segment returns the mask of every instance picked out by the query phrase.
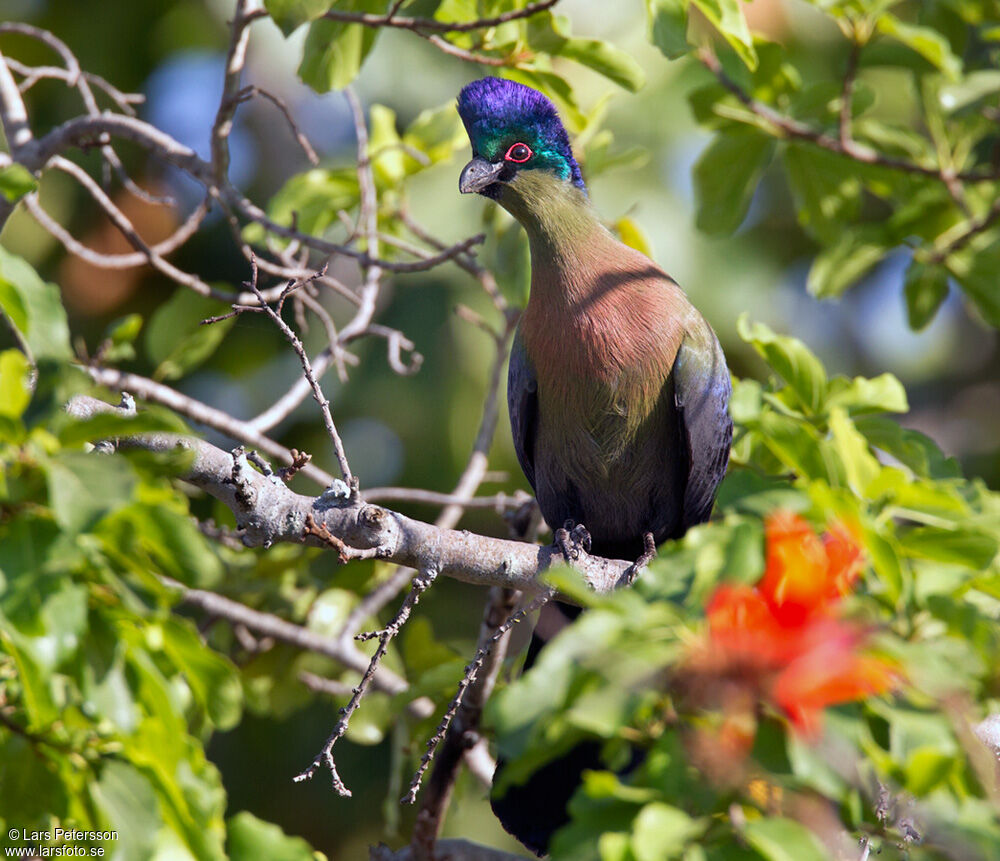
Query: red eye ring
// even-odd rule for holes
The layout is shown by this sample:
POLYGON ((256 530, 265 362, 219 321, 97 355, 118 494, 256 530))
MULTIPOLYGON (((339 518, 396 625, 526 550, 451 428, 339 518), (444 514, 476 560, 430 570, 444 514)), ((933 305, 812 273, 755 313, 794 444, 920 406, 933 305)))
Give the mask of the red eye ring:
POLYGON ((532 158, 533 152, 529 146, 523 143, 519 142, 511 145, 504 156, 505 160, 516 163, 524 163, 532 158))

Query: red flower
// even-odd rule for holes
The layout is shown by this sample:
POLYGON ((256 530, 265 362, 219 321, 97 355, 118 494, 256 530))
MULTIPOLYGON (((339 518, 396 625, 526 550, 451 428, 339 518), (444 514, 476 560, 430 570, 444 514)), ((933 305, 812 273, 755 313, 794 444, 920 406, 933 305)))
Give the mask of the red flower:
POLYGON ((743 684, 784 711, 796 729, 807 734, 816 733, 822 708, 885 692, 899 682, 894 670, 885 661, 859 653, 865 638, 864 631, 833 616, 840 598, 852 588, 865 563, 862 549, 851 529, 836 523, 821 539, 800 515, 778 511, 765 522, 766 560, 765 573, 756 587, 724 584, 715 591, 706 608, 712 652, 723 671, 746 668, 743 684))
POLYGON ((768 517, 765 524, 766 569, 758 588, 781 624, 790 627, 801 626, 812 616, 825 612, 836 599, 848 592, 859 574, 863 563, 863 554, 855 538, 843 525, 837 524, 821 540, 806 521, 797 514, 779 511, 768 517))

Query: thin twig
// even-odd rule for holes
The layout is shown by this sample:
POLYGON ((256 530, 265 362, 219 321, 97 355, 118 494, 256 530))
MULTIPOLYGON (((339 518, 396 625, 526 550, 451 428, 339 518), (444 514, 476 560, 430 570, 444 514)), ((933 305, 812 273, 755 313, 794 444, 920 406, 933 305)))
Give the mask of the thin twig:
POLYGON ((332 751, 337 741, 346 733, 351 715, 356 711, 368 687, 375 675, 392 639, 406 622, 413 608, 419 600, 422 594, 433 582, 437 575, 436 570, 430 569, 413 578, 411 589, 392 622, 384 629, 378 633, 378 645, 364 674, 347 705, 340 710, 340 717, 334 729, 318 755, 308 767, 293 778, 294 782, 301 782, 312 778, 318 770, 325 765, 330 771, 334 790, 341 796, 349 797, 353 794, 344 783, 338 772, 332 751))
POLYGON ((372 502, 405 502, 436 506, 457 506, 462 508, 489 509, 501 512, 516 509, 525 501, 523 491, 512 495, 501 492, 490 496, 470 496, 460 492, 444 493, 416 488, 390 487, 366 488, 364 495, 366 500, 372 502))
POLYGON ((495 764, 489 756, 484 739, 479 735, 479 726, 484 707, 491 694, 507 651, 510 636, 502 635, 494 641, 498 629, 509 621, 521 597, 521 592, 495 588, 490 590, 478 636, 478 649, 488 648, 493 643, 488 662, 481 666, 474 681, 469 687, 445 735, 415 822, 411 843, 415 859, 434 859, 433 848, 439 835, 461 765, 470 759, 485 772, 479 775, 486 786, 490 785, 495 764))
POLYGON ((467 691, 476 678, 495 643, 499 640, 516 624, 528 615, 546 604, 555 594, 554 590, 549 589, 536 597, 507 618, 479 649, 474 659, 465 669, 465 673, 456 693, 437 728, 436 733, 427 741, 427 749, 411 782, 408 794, 401 800, 405 803, 411 804, 415 802, 423 777, 459 708, 467 691))
MULTIPOLYGON (((269 316, 272 321, 280 330, 298 357, 315 399, 320 408, 328 435, 331 440, 343 479, 350 486, 354 486, 355 480, 349 466, 341 438, 334 423, 329 403, 323 392, 301 341, 284 321, 279 313, 268 304, 257 283, 258 273, 255 262, 251 261, 252 271, 251 280, 244 283, 257 297, 260 303, 260 310, 269 316)), ((286 288, 285 293, 296 286, 290 283, 286 288)))
POLYGON ((993 181, 1000 178, 1000 171, 983 172, 965 171, 950 174, 940 166, 928 166, 911 161, 892 157, 869 148, 851 139, 845 145, 841 140, 782 114, 751 96, 725 73, 716 55, 710 49, 702 49, 697 54, 699 60, 713 73, 720 83, 754 114, 775 128, 780 137, 803 141, 862 163, 935 178, 947 183, 950 176, 962 181, 973 183, 993 181))
MULTIPOLYGON (((37 192, 33 192, 22 198, 26 208, 43 229, 59 241, 69 253, 73 254, 93 266, 108 269, 124 269, 150 264, 150 255, 142 251, 120 254, 107 254, 94 250, 78 240, 52 217, 41 205, 37 192)), ((176 250, 195 234, 209 211, 209 201, 207 197, 198 205, 170 237, 150 247, 150 253, 159 256, 166 255, 176 250)))
POLYGON ((851 126, 853 94, 861 48, 860 42, 856 38, 852 40, 844 76, 841 98, 838 127, 838 136, 841 147, 846 150, 850 148, 852 144, 851 126))
MULTIPOLYGON (((169 578, 161 578, 166 585, 180 591, 181 602, 234 624, 240 624, 257 633, 294 646, 300 649, 328 657, 356 672, 365 672, 369 669, 367 657, 349 641, 327 637, 271 614, 255 610, 217 593, 205 590, 193 589, 169 578)), ((404 692, 407 688, 406 680, 386 668, 379 668, 368 680, 376 689, 392 695, 404 692)))
POLYGON ((228 173, 230 157, 228 145, 228 138, 231 133, 237 108, 240 103, 240 80, 246 61, 247 48, 249 41, 249 25, 252 20, 247 18, 248 0, 236 0, 230 35, 222 93, 211 133, 212 166, 217 179, 221 181, 228 173))
POLYGON ((512 10, 493 17, 483 18, 467 22, 445 22, 434 19, 401 17, 394 15, 392 11, 384 15, 348 12, 332 9, 323 14, 324 18, 350 23, 356 23, 373 28, 390 27, 411 30, 443 33, 470 32, 495 27, 510 21, 531 17, 556 5, 559 0, 541 0, 541 2, 531 3, 520 9, 512 10))
POLYGON ((241 102, 245 101, 256 96, 264 98, 277 107, 284 117, 295 139, 312 165, 319 165, 319 158, 315 150, 306 136, 297 125, 288 107, 280 97, 256 85, 249 85, 239 92, 236 98, 241 102))

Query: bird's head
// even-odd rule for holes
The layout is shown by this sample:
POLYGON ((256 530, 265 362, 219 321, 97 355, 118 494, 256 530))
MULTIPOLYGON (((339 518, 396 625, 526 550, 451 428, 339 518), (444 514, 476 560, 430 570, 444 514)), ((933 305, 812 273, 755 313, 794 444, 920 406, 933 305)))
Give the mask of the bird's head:
POLYGON ((473 158, 462 171, 459 186, 461 193, 477 192, 511 208, 515 198, 522 197, 529 186, 545 185, 575 187, 585 194, 586 190, 579 167, 573 156, 568 136, 551 101, 537 90, 510 80, 487 77, 464 86, 458 97, 458 110, 471 142, 473 158))

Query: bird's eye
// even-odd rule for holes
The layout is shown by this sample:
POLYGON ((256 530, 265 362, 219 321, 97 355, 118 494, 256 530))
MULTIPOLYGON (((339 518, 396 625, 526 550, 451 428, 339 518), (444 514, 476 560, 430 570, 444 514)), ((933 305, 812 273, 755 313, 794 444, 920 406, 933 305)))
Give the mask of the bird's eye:
POLYGON ((533 153, 530 147, 523 143, 518 142, 512 145, 507 151, 505 155, 505 160, 517 163, 525 163, 532 157, 533 153))

